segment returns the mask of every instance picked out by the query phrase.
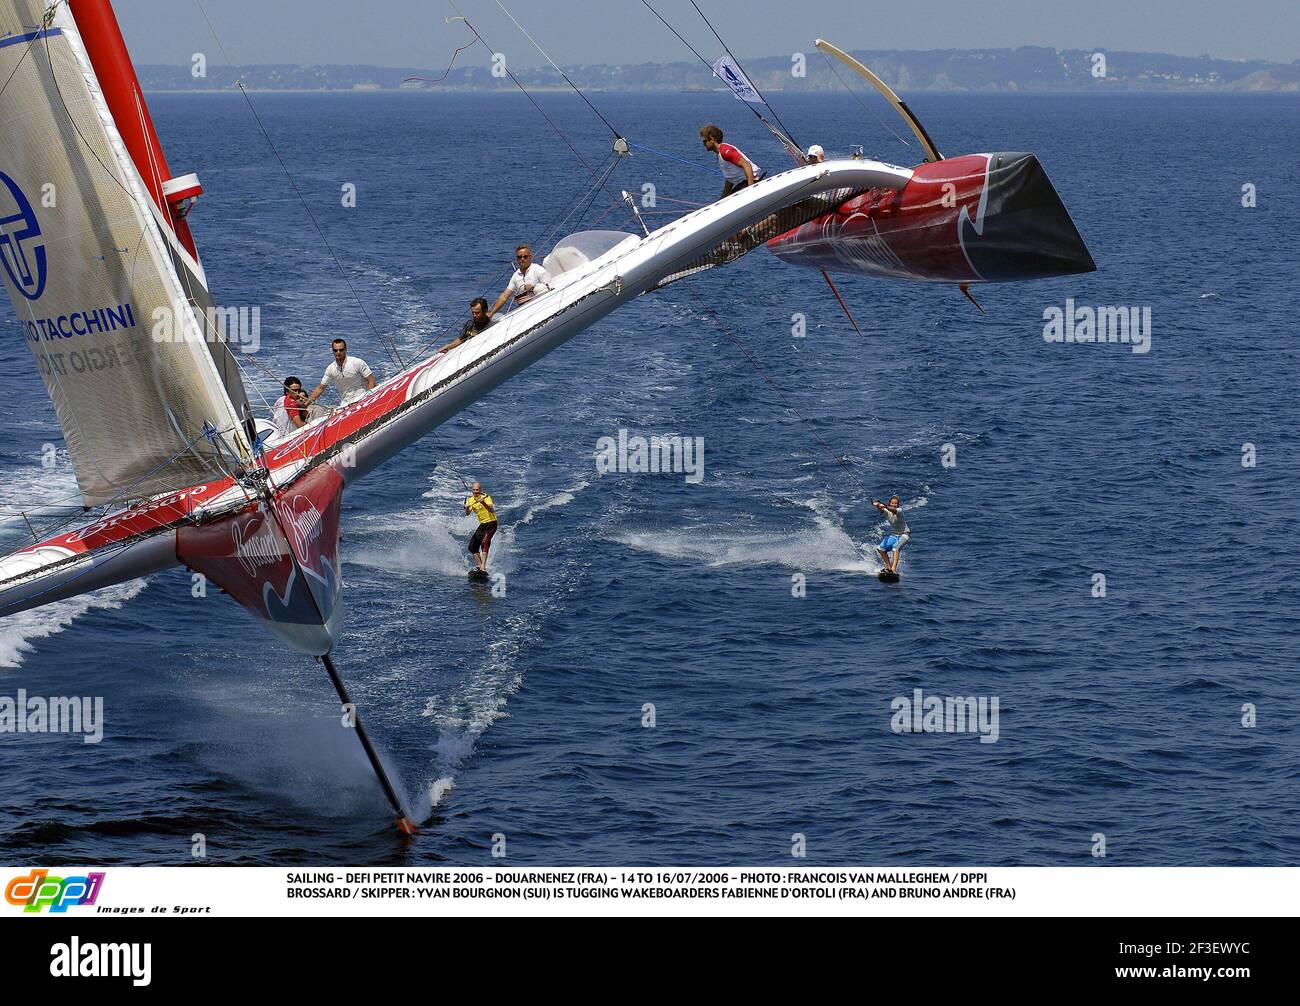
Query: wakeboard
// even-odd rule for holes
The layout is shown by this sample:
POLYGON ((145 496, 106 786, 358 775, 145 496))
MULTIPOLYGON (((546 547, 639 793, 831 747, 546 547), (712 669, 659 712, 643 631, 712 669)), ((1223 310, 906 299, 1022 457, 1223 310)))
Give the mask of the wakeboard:
POLYGON ((479 569, 472 569, 468 571, 468 578, 472 581, 485 581, 489 578, 487 572, 479 569))
POLYGON ((878 574, 878 578, 881 582, 890 583, 896 583, 900 581, 900 574, 882 569, 878 574))

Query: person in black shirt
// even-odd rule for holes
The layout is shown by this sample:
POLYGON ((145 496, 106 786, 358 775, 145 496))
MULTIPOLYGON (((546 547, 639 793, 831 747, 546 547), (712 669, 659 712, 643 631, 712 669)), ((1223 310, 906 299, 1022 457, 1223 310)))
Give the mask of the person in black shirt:
POLYGON ((454 340, 438 350, 439 354, 447 352, 483 331, 494 323, 488 312, 488 304, 484 298, 480 297, 474 299, 471 303, 471 318, 464 326, 460 335, 454 340))

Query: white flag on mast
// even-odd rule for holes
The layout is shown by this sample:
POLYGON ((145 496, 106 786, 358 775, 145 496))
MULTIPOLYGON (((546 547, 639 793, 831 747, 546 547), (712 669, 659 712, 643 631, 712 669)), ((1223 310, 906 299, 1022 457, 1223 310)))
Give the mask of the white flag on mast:
POLYGON ((764 104, 757 90, 744 73, 729 55, 724 55, 713 64, 714 74, 725 81, 735 94, 737 98, 748 103, 764 104))

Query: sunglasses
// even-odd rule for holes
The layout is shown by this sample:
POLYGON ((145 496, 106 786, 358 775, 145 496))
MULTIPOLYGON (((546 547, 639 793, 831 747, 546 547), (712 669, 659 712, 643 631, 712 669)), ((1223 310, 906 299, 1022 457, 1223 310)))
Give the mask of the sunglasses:
POLYGON ((531 253, 525 253, 523 254, 517 254, 516 257, 518 259, 526 259, 531 258, 531 253))

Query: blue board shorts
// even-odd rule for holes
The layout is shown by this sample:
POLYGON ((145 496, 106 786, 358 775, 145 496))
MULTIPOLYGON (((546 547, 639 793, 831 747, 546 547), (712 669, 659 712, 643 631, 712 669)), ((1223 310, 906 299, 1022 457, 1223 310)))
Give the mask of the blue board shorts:
POLYGON ((906 544, 910 537, 908 534, 900 535, 890 534, 884 538, 878 547, 881 550, 888 552, 900 549, 906 544))

